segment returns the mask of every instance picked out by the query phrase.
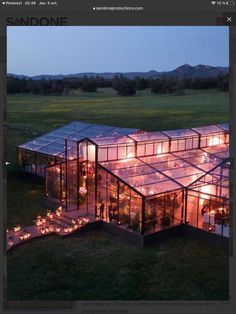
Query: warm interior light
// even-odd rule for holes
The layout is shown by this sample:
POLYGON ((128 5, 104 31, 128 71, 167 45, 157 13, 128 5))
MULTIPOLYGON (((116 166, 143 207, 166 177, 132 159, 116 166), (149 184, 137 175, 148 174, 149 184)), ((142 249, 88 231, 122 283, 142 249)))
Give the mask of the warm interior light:
POLYGON ((158 155, 162 154, 162 146, 163 145, 159 144, 157 146, 157 152, 156 152, 158 155))
POLYGON ((132 152, 128 152, 127 154, 127 158, 131 158, 135 156, 134 155, 132 152))
POLYGON ((48 217, 52 219, 53 217, 53 215, 50 210, 49 210, 47 214, 47 218, 48 217))
POLYGON ((210 138, 209 142, 209 146, 213 146, 216 145, 224 143, 222 141, 222 140, 219 139, 219 137, 215 137, 215 136, 211 138, 210 138))
POLYGON ((16 225, 13 229, 13 230, 15 233, 21 230, 21 226, 19 224, 17 227, 16 225))
MULTIPOLYGON (((202 186, 200 189, 201 192, 207 194, 215 194, 213 193, 212 192, 213 187, 209 185, 205 185, 207 186, 202 186)), ((203 205, 205 200, 206 199, 210 199, 210 196, 208 195, 204 195, 204 198, 201 198, 200 201, 200 205, 203 205)))

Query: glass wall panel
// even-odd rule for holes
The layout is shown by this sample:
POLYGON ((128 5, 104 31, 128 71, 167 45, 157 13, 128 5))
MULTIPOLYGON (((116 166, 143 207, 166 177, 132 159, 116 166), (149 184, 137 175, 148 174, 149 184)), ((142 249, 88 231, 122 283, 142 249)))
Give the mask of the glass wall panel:
MULTIPOLYGON (((80 191, 82 187, 83 188, 85 189, 84 185, 80 186, 79 187, 77 180, 77 160, 69 161, 67 161, 67 174, 66 178, 67 182, 66 187, 67 185, 67 210, 69 211, 74 210, 79 207, 78 206, 78 191, 80 191)), ((86 198, 87 190, 83 190, 83 193, 80 193, 79 200, 79 205, 83 205, 86 200, 86 198)))
POLYGON ((225 139, 225 143, 228 144, 229 142, 229 136, 228 132, 225 136, 226 138, 225 139))
POLYGON ((129 187, 123 183, 120 182, 119 185, 119 224, 128 228, 130 224, 130 194, 131 192, 129 187))
POLYGON ((162 153, 168 153, 169 151, 169 142, 163 142, 162 153))
POLYGON ((118 149, 118 159, 122 159, 125 158, 126 154, 126 146, 119 146, 118 149))
POLYGON ((183 139, 179 139, 178 144, 178 150, 180 151, 185 150, 185 139, 181 140, 183 139))
POLYGON ((99 147, 98 150, 98 161, 107 161, 108 159, 108 148, 106 147, 99 147))
POLYGON ((153 155, 154 154, 154 150, 153 143, 147 143, 146 146, 146 155, 153 155))
POLYGON ((46 176, 46 193, 47 193, 49 197, 56 199, 60 201, 61 199, 61 165, 59 164, 57 165, 46 168, 47 173, 46 176))
POLYGON ((225 199, 211 195, 207 195, 203 193, 192 191, 188 191, 187 214, 187 218, 190 224, 195 227, 202 229, 209 232, 218 234, 229 237, 229 200, 225 199))
POLYGON ((141 232, 141 219, 142 203, 142 199, 135 191, 131 190, 130 210, 130 229, 135 232, 141 232))
POLYGON ((144 156, 145 154, 145 144, 138 144, 137 147, 137 157, 144 156))
POLYGON ((98 185, 97 194, 98 192, 97 199, 97 206, 98 210, 97 214, 101 217, 101 205, 104 204, 104 216, 103 218, 107 221, 111 222, 118 223, 119 219, 118 195, 118 180, 98 165, 98 178, 97 176, 98 185))
MULTIPOLYGON (((67 158, 68 160, 72 160, 76 158, 77 158, 77 142, 72 140, 69 140, 68 138, 67 143, 67 158)), ((87 154, 86 149, 87 147, 85 142, 85 151, 84 149, 79 152, 79 154, 81 153, 82 155, 87 154)))
POLYGON ((158 231, 181 223, 182 221, 183 194, 184 192, 182 189, 173 193, 164 194, 160 196, 147 199, 145 202, 145 222, 144 227, 145 233, 150 233, 158 231))
POLYGON ((202 147, 206 147, 218 145, 226 143, 225 142, 225 137, 224 133, 216 133, 214 134, 201 136, 201 142, 200 146, 202 147))
POLYGON ((132 146, 130 145, 128 146, 127 147, 127 154, 125 158, 131 158, 135 157, 135 147, 133 144, 132 146))
POLYGON ((108 147, 108 160, 115 160, 119 159, 117 157, 117 147, 108 147))
MULTIPOLYGON (((91 162, 95 162, 96 146, 93 144, 89 142, 87 142, 88 148, 88 157, 87 159, 91 162)), ((81 143, 81 147, 83 144, 84 143, 81 143)), ((84 159, 86 159, 85 157, 84 159)))
POLYGON ((20 169, 30 173, 34 173, 35 175, 36 171, 35 156, 35 152, 33 151, 23 150, 19 149, 18 152, 18 157, 19 165, 20 169))
POLYGON ((171 143, 171 152, 178 151, 178 140, 172 140, 171 143))

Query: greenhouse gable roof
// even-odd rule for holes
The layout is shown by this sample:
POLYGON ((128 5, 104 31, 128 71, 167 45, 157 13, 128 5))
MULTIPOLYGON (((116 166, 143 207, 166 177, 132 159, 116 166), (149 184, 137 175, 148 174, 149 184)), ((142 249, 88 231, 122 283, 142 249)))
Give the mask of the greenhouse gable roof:
MULTIPOLYGON (((206 149, 198 149, 173 153, 168 153, 160 155, 150 156, 139 158, 133 158, 108 162, 100 162, 100 165, 116 176, 119 179, 127 183, 130 187, 147 197, 154 195, 179 189, 189 186, 215 169, 221 169, 221 165, 224 163, 224 157, 219 157, 228 150, 228 145, 218 145, 212 148, 213 152, 217 151, 217 155, 209 153, 206 149)), ((225 169, 223 173, 227 173, 225 169)))
POLYGON ((122 128, 111 126, 93 124, 77 121, 71 123, 39 137, 35 139, 23 144, 17 147, 50 155, 58 155, 65 151, 65 139, 69 139, 77 141, 87 138, 103 136, 103 137, 110 136, 118 136, 134 133, 138 131, 138 129, 128 128, 122 128))

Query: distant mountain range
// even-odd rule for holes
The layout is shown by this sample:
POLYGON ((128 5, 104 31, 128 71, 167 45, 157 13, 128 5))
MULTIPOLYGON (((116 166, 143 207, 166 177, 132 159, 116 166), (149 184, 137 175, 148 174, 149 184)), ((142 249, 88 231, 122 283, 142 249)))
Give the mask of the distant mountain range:
POLYGON ((86 75, 88 77, 94 77, 98 76, 102 77, 106 79, 112 79, 116 75, 122 75, 130 79, 134 79, 135 77, 152 78, 168 77, 179 78, 198 78, 215 77, 221 74, 225 74, 229 72, 229 67, 214 67, 207 65, 202 65, 192 66, 188 64, 185 64, 171 71, 161 72, 155 71, 157 70, 153 70, 146 72, 105 72, 101 73, 89 72, 72 74, 64 75, 60 74, 56 75, 43 75, 32 76, 18 75, 10 73, 7 75, 10 77, 14 77, 22 79, 24 78, 26 79, 39 80, 43 78, 48 79, 60 79, 73 77, 76 78, 80 78, 86 75))

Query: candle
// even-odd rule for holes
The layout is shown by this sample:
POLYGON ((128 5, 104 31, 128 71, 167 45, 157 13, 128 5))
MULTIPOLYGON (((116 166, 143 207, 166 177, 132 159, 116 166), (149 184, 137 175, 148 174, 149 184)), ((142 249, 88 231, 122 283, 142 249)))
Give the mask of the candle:
POLYGON ((19 224, 17 227, 16 225, 13 229, 13 230, 15 233, 21 230, 21 226, 19 224))
POLYGON ((42 234, 45 234, 46 232, 45 228, 43 228, 40 230, 42 234))
POLYGON ((11 247, 14 245, 14 242, 10 240, 9 242, 8 240, 8 246, 11 247))

